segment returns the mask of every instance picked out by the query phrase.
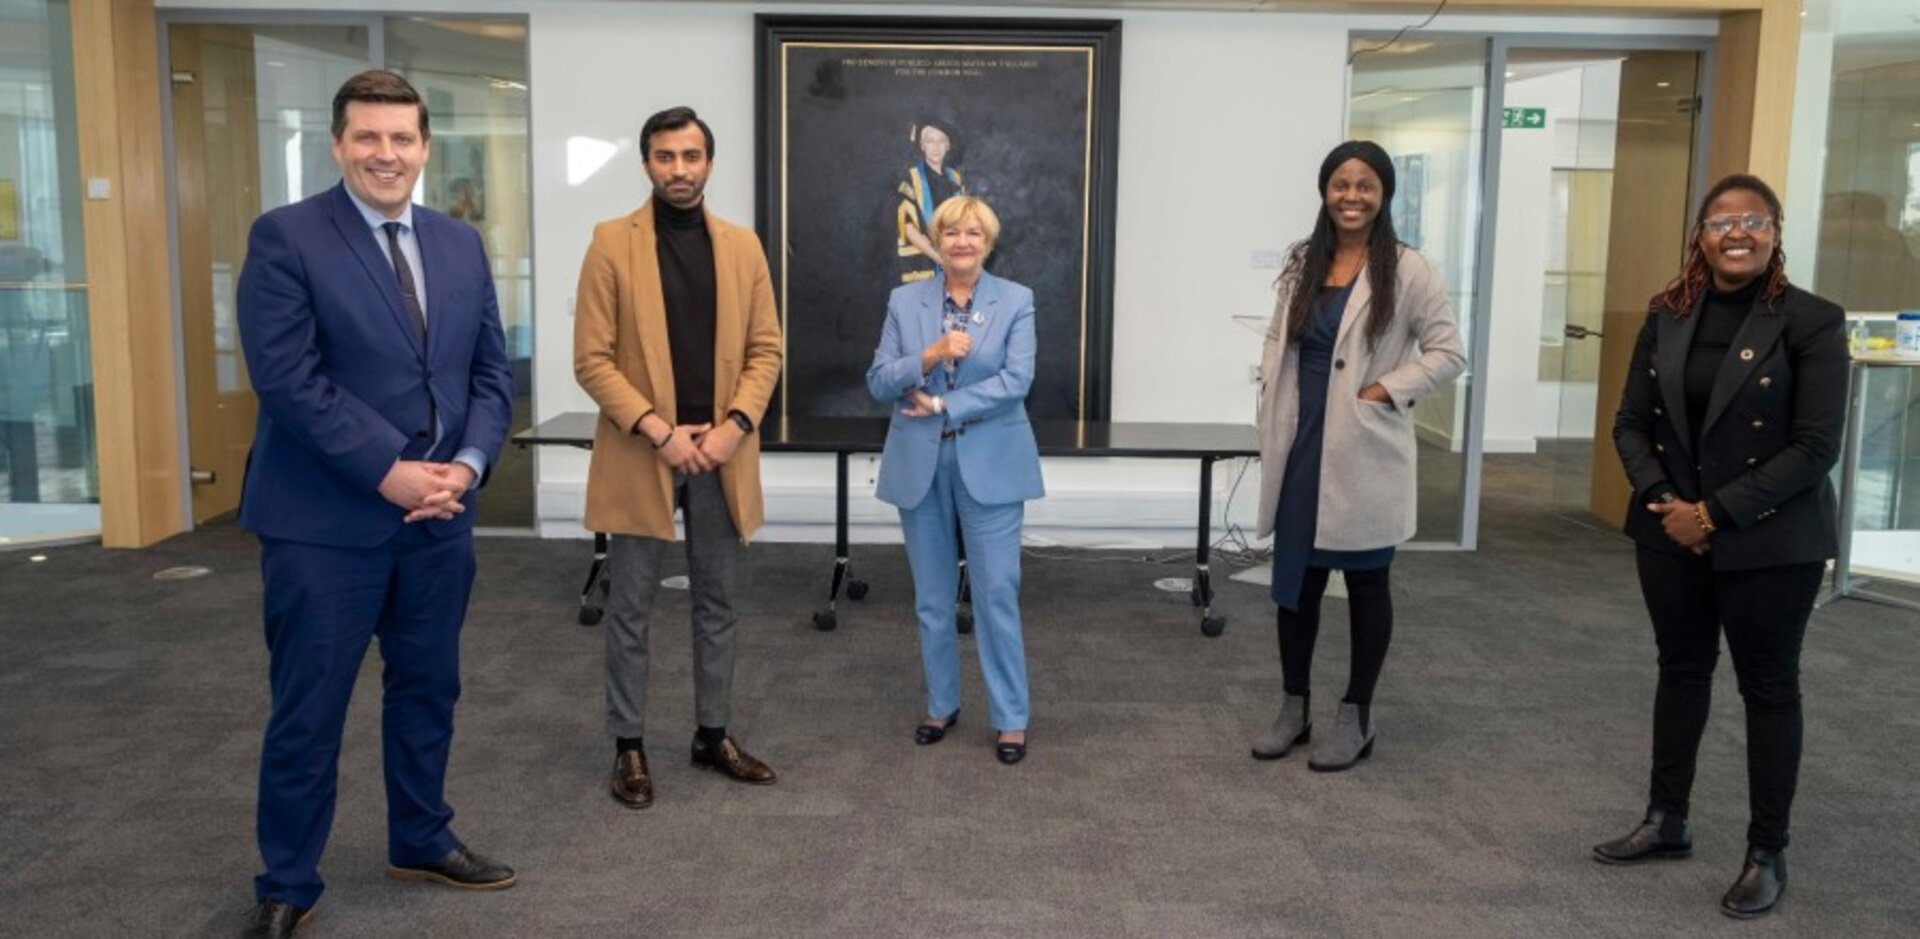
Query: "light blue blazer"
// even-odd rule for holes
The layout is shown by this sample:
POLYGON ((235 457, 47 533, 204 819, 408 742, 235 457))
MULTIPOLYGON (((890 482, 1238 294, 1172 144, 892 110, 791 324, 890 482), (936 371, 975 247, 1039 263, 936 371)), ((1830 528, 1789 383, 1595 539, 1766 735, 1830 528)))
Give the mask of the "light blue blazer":
POLYGON ((1044 490, 1037 448, 1024 403, 1033 379, 1036 351, 1033 293, 1028 287, 983 272, 974 290, 973 311, 983 322, 967 325, 973 342, 970 354, 959 361, 954 390, 947 390, 947 372, 942 365, 922 376, 921 352, 940 337, 945 275, 895 288, 890 296, 885 327, 866 380, 872 397, 893 406, 890 428, 883 450, 876 495, 881 501, 907 510, 918 506, 930 489, 938 463, 942 432, 950 427, 959 431, 955 443, 962 480, 973 499, 986 504, 1014 503, 1043 497, 1044 490), (945 398, 945 414, 912 419, 901 414, 902 398, 914 388, 945 398))

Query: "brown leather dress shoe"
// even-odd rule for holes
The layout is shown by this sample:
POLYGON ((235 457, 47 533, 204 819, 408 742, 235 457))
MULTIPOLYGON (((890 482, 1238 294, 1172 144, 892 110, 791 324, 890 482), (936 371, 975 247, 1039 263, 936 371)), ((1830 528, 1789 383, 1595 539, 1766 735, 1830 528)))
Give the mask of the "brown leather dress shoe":
POLYGON ((414 865, 391 865, 388 872, 390 878, 401 881, 428 882, 469 890, 497 890, 512 887, 517 881, 517 875, 513 868, 470 850, 463 844, 456 844, 455 848, 437 861, 414 865))
POLYGON ((282 939, 293 936, 297 928, 311 918, 311 908, 300 908, 279 900, 262 900, 250 913, 247 925, 241 934, 242 939, 282 939))
POLYGON ((653 790, 649 769, 643 752, 636 750, 619 752, 611 777, 611 793, 614 799, 626 807, 637 810, 647 808, 653 803, 653 790))
POLYGON ((691 749, 691 763, 694 767, 719 772, 735 780, 755 785, 769 785, 776 782, 776 775, 770 767, 745 752, 730 735, 723 738, 717 746, 707 746, 696 736, 691 749))

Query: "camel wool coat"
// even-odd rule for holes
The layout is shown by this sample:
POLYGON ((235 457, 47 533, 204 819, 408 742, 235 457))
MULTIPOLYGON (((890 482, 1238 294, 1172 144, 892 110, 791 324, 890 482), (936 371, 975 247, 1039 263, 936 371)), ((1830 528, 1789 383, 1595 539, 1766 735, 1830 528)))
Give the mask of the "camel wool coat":
POLYGON ((766 258, 756 234, 706 213, 714 258, 717 320, 715 337, 714 414, 677 415, 665 306, 658 263, 652 200, 629 215, 597 224, 580 272, 574 318, 574 366, 577 381, 598 405, 600 414, 588 473, 584 525, 595 532, 675 539, 672 470, 635 426, 651 410, 672 424, 718 422, 737 409, 757 428, 742 439, 733 457, 718 470, 732 521, 743 542, 761 527, 764 512, 759 466, 759 428, 782 366, 784 345, 766 258))
MULTIPOLYGON (((1373 298, 1367 269, 1362 269, 1343 313, 1337 335, 1327 397, 1315 548, 1357 552, 1397 545, 1414 535, 1416 516, 1416 446, 1412 409, 1418 400, 1459 375, 1466 364, 1465 350, 1440 276, 1419 252, 1402 244, 1399 250, 1393 323, 1370 349, 1365 326, 1373 298), (1390 405, 1361 400, 1359 391, 1377 381, 1394 402, 1390 405)), ((1298 346, 1287 342, 1289 302, 1298 283, 1284 277, 1264 342, 1256 423, 1261 451, 1259 537, 1272 533, 1287 461, 1298 422, 1298 346)))

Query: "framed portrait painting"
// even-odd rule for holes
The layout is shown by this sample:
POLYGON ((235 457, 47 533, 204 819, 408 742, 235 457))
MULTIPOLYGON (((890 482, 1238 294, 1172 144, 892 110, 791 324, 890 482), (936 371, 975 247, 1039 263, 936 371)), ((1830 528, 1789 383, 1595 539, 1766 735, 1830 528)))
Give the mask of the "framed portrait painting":
POLYGON ((981 198, 995 211, 1003 226, 985 269, 1034 290, 1038 357, 1027 405, 1032 419, 1105 420, 1109 403, 1120 29, 1118 21, 1001 20, 763 15, 756 18, 758 45, 757 225, 768 252, 788 348, 778 407, 788 416, 879 416, 889 408, 868 398, 864 379, 885 320, 888 295, 894 288, 940 275, 928 220, 942 200, 961 193, 981 198))

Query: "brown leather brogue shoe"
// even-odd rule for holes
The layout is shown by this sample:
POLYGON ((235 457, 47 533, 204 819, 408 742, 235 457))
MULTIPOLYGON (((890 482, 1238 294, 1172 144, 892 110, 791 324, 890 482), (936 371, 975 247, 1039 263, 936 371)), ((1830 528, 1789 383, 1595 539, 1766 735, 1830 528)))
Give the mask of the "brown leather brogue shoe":
POLYGON ((769 785, 776 782, 776 774, 769 766, 745 752, 731 736, 727 736, 716 746, 707 746, 696 737, 691 748, 691 763, 694 767, 719 772, 735 780, 755 785, 769 785))
POLYGON ((637 810, 648 808, 653 802, 653 790, 650 773, 643 750, 628 750, 619 753, 611 775, 611 793, 614 799, 626 807, 637 810))

